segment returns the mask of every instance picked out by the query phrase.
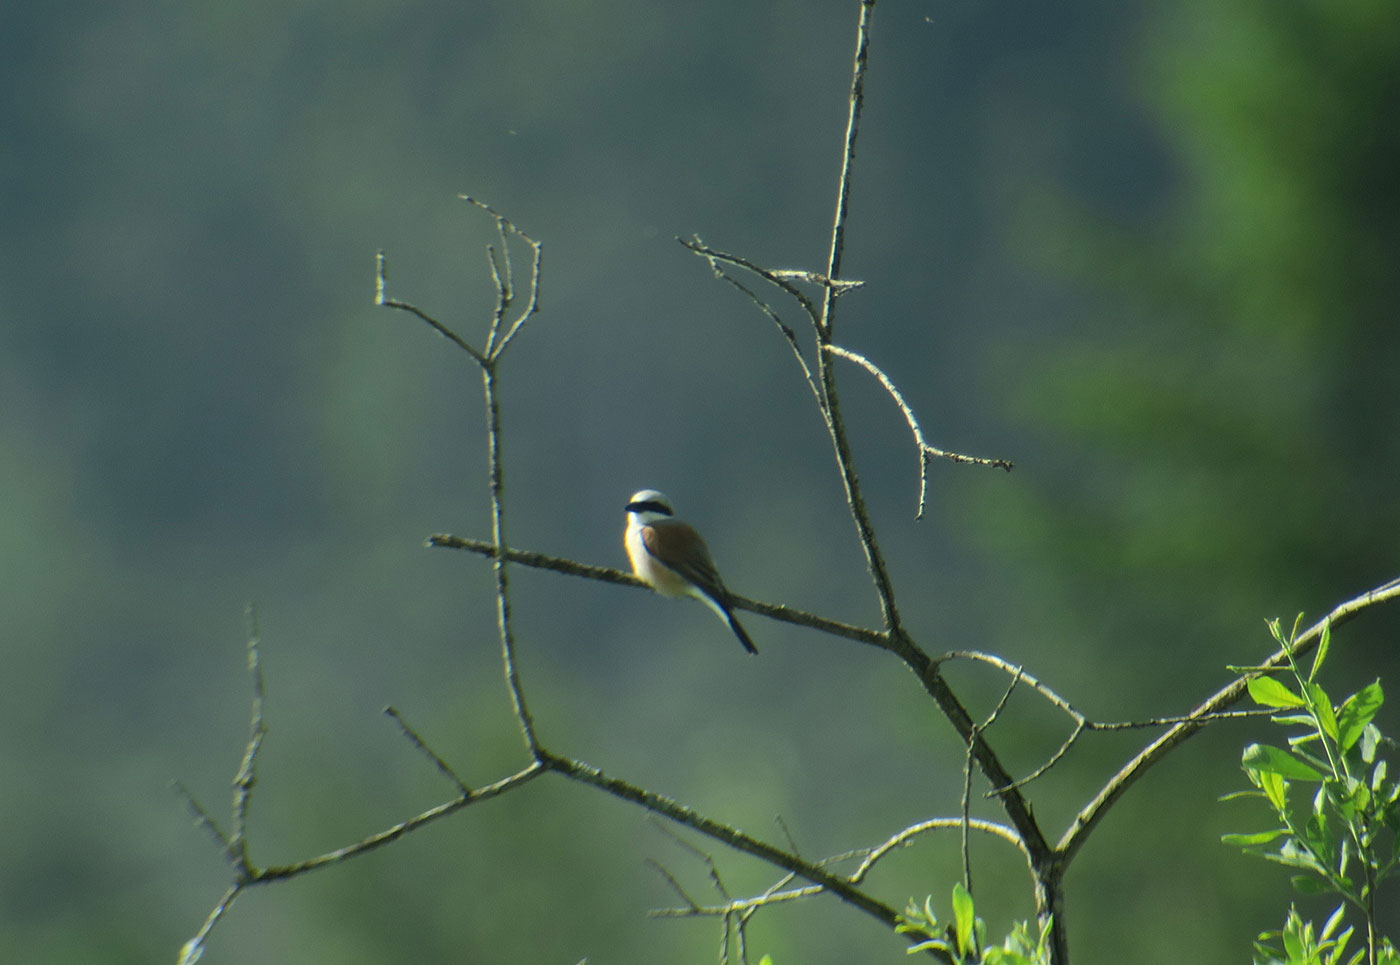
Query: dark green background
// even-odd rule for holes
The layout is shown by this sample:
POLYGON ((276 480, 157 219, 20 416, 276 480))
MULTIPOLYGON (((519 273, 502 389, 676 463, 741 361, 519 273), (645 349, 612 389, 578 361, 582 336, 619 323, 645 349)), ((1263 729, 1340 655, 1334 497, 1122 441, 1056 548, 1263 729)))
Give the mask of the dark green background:
MULTIPOLYGON (((498 778, 524 763, 499 673, 487 564, 420 544, 433 531, 489 536, 479 378, 467 359, 408 316, 372 307, 374 250, 388 250, 393 290, 479 340, 492 298, 483 253, 491 225, 454 195, 484 197, 546 245, 543 305, 502 370, 511 539, 517 546, 621 566, 622 503, 634 488, 662 487, 705 532, 737 592, 870 624, 878 615, 812 399, 773 326, 671 239, 690 234, 775 267, 823 266, 858 6, 856 2, 472 2, 8 4, 0 18, 0 718, 0 960, 30 962, 171 962, 228 882, 228 871, 167 786, 177 776, 222 816, 248 722, 241 607, 255 600, 262 618, 270 727, 250 828, 254 860, 279 863, 343 845, 446 798, 451 791, 378 713, 394 703, 473 784, 498 778)), ((1015 473, 934 464, 927 519, 914 522, 917 462, 898 411, 854 366, 841 373, 857 456, 910 625, 929 651, 979 647, 1021 662, 1097 719, 1179 713, 1270 649, 1263 618, 1318 613, 1400 571, 1398 80, 1400 21, 1391 2, 882 2, 876 12, 867 107, 849 225, 846 274, 869 284, 843 302, 837 341, 872 358, 899 384, 936 446, 1016 460, 1015 473)), ((750 617, 762 655, 750 660, 705 609, 546 573, 514 574, 523 675, 547 743, 774 841, 780 814, 808 857, 878 842, 909 822, 957 810, 962 753, 907 673, 875 651, 750 617)), ((714 962, 719 934, 711 923, 650 921, 644 911, 675 901, 647 857, 708 895, 704 869, 629 806, 548 777, 351 864, 247 895, 213 938, 206 962, 714 962)), ((1241 962, 1256 931, 1281 924, 1290 895, 1286 874, 1222 847, 1218 834, 1267 824, 1250 805, 1214 803, 1242 783, 1238 749, 1263 728, 1219 727, 1169 757, 1104 823, 1069 876, 1069 935, 1078 962, 1241 962)), ((779 963, 904 961, 903 941, 825 898, 760 915, 749 939, 779 963)), ((1089 740, 1030 793, 1054 833, 1147 734, 1089 740)), ((890 904, 932 893, 945 911, 958 857, 951 836, 893 856, 870 884, 890 904)), ((1333 684, 1342 693, 1379 674, 1394 688, 1396 613, 1375 613, 1339 634, 1333 684)), ((996 935, 1032 911, 1025 873, 1001 843, 976 842, 978 900, 996 935)), ((1025 774, 1057 746, 1065 723, 1022 694, 994 736, 1010 768, 1025 774)), ((773 875, 714 847, 731 891, 763 889, 773 875)), ((954 667, 966 699, 985 714, 1004 682, 954 667)))

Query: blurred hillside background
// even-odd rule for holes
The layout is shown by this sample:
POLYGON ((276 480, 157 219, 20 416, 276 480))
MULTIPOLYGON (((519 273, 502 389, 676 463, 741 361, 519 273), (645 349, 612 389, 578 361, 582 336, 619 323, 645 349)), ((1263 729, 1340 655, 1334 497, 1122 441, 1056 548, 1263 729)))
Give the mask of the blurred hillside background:
MULTIPOLYGON (((261 613, 269 731, 250 827, 254 860, 279 864, 346 844, 449 797, 450 789, 379 713, 393 703, 471 783, 495 780, 524 761, 501 681, 487 562, 422 544, 430 532, 489 537, 479 376, 467 359, 413 318, 372 307, 374 251, 388 251, 392 292, 479 339, 493 298, 483 252, 493 226, 455 195, 485 198, 546 246, 542 311, 514 346, 502 372, 510 540, 531 549, 619 567, 625 497, 654 485, 705 531, 730 584, 742 594, 870 624, 878 615, 819 418, 784 341, 769 322, 672 239, 691 235, 773 267, 821 269, 837 176, 858 0, 672 4, 546 0, 211 4, 121 1, 7 5, 0 14, 0 766, 0 961, 34 963, 172 961, 228 883, 227 867, 168 786, 177 777, 222 817, 248 726, 243 604, 261 613)), ((877 10, 845 265, 867 287, 843 300, 837 340, 885 368, 940 447, 1016 460, 1014 473, 934 463, 927 518, 914 521, 918 464, 899 413, 860 370, 841 373, 860 467, 910 626, 930 651, 977 647, 1022 663, 1096 719, 1180 713, 1271 649, 1264 618, 1326 609, 1400 572, 1400 123, 1400 14, 1389 0, 968 3, 883 0, 877 10)), ((523 675, 546 743, 769 839, 780 814, 808 857, 875 843, 916 819, 956 813, 963 753, 908 674, 874 651, 750 616, 761 656, 749 659, 703 607, 519 568, 513 577, 523 675)), ((347 865, 246 895, 211 940, 207 963, 715 962, 715 924, 645 917, 675 900, 648 857, 706 895, 705 869, 627 805, 549 777, 347 865)), ((1243 785, 1238 751, 1262 729, 1222 725, 1178 750, 1109 815, 1069 876, 1069 930, 1077 962, 1239 963, 1257 931, 1279 926, 1291 898, 1287 875, 1219 844, 1220 832, 1262 827, 1261 813, 1216 798, 1243 785)), ((759 916, 749 946, 782 964, 905 961, 903 941, 825 899, 759 916)), ((1030 794, 1053 834, 1148 734, 1087 740, 1030 794)), ((1394 607, 1339 632, 1329 684, 1343 694, 1378 675, 1399 691, 1394 607)), ((947 895, 959 863, 950 837, 894 856, 871 884, 890 903, 947 895)), ((997 935, 1033 910, 1025 871, 1000 843, 975 842, 979 906, 997 935)), ((1060 743, 1063 722, 1021 693, 994 737, 1013 771, 1027 773, 1060 743)), ((764 888, 774 875, 714 846, 731 891, 764 888)), ((975 708, 989 711, 1004 681, 960 667, 953 678, 975 708)))

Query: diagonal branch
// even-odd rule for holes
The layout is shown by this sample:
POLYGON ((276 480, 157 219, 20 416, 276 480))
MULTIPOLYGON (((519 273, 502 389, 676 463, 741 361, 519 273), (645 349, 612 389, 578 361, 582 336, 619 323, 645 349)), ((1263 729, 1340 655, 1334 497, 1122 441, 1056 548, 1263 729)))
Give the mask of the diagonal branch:
MULTIPOLYGON (((726 282, 749 298, 755 306, 772 320, 787 341, 810 389, 813 393, 819 409, 825 412, 825 402, 819 385, 804 356, 795 331, 780 318, 776 311, 754 291, 720 266, 720 261, 741 262, 736 256, 725 255, 704 246, 697 237, 694 243, 682 242, 691 251, 707 259, 716 277, 726 282)), ((815 309, 802 293, 782 278, 783 272, 771 272, 746 262, 742 266, 779 286, 803 305, 811 317, 815 317, 815 309)))
POLYGON ((712 819, 672 799, 613 777, 591 765, 562 756, 541 748, 539 761, 543 766, 573 780, 588 784, 622 799, 638 804, 654 814, 660 814, 741 851, 788 870, 822 887, 842 900, 892 927, 898 923, 899 915, 895 909, 869 895, 853 884, 849 878, 833 873, 817 863, 806 860, 712 819))
POLYGON ((443 775, 453 782, 461 795, 470 797, 472 789, 462 780, 445 760, 435 752, 411 726, 405 721, 396 708, 387 705, 383 712, 394 720, 407 740, 418 750, 426 756, 443 775))
POLYGON ((789 280, 791 273, 767 269, 744 257, 710 248, 697 237, 692 240, 677 238, 678 242, 694 253, 707 259, 713 267, 717 262, 725 262, 747 270, 778 287, 795 300, 815 323, 820 317, 818 308, 804 292, 789 280))
POLYGON ((384 250, 376 252, 376 287, 375 304, 381 306, 405 311, 418 317, 440 334, 464 351, 479 364, 485 364, 486 357, 457 334, 416 306, 392 298, 387 295, 387 260, 384 250))
POLYGON ((545 773, 546 766, 535 760, 518 772, 433 807, 407 820, 400 822, 350 845, 297 862, 283 865, 275 865, 256 870, 251 883, 263 883, 291 878, 366 854, 422 827, 471 805, 500 796, 525 784, 545 773))
MULTIPOLYGON (((1067 829, 1057 847, 1066 862, 1074 856, 1111 806, 1152 766, 1203 727, 1209 718, 1234 704, 1246 694, 1249 680, 1269 670, 1288 665, 1289 651, 1280 651, 1263 664, 1258 672, 1243 675, 1198 705, 1189 715, 1133 757, 1104 786, 1089 804, 1082 809, 1067 829)), ((1342 625, 1370 606, 1400 597, 1400 578, 1396 578, 1339 605, 1299 637, 1292 652, 1294 658, 1309 652, 1316 646, 1325 627, 1342 625)))

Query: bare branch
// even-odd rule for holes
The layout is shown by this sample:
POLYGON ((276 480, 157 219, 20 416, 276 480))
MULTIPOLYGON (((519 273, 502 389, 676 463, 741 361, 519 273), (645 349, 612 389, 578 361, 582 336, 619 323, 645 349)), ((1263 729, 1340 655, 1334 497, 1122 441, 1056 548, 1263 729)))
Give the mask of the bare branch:
MULTIPOLYGON (((693 914, 701 914, 701 907, 685 890, 674 876, 663 866, 655 860, 648 858, 645 862, 659 873, 686 904, 688 911, 693 914)), ((661 916, 659 912, 654 911, 649 914, 657 917, 661 916)))
POLYGON ((662 815, 739 850, 789 870, 823 888, 840 899, 892 927, 898 922, 899 912, 851 884, 848 879, 832 873, 817 864, 798 857, 697 812, 667 797, 610 776, 593 766, 560 756, 541 748, 539 763, 573 780, 591 785, 617 797, 636 803, 652 813, 662 815))
POLYGON ((946 458, 950 461, 1002 468, 1009 472, 1015 466, 1009 460, 970 456, 940 449, 928 444, 915 414, 891 379, 883 371, 867 358, 855 352, 833 344, 824 344, 823 350, 856 363, 875 377, 886 390, 903 414, 914 437, 920 458, 920 479, 916 518, 922 519, 926 502, 927 484, 927 465, 931 457, 946 458))
POLYGON ((455 784, 462 796, 470 796, 472 791, 447 763, 434 751, 426 743, 421 737, 402 717, 394 707, 386 706, 382 711, 388 716, 392 718, 412 745, 430 759, 437 769, 455 784))
POLYGON ((260 637, 255 609, 250 603, 245 610, 248 636, 247 645, 247 657, 253 690, 251 705, 250 734, 239 769, 234 779, 232 832, 228 841, 228 850, 241 870, 246 873, 249 863, 246 839, 247 814, 256 780, 256 760, 266 732, 263 714, 265 683, 259 656, 260 637))
POLYGON ((865 286, 866 282, 859 280, 834 280, 817 272, 797 269, 773 269, 773 274, 780 278, 801 281, 818 286, 831 288, 837 297, 856 290, 865 286))
POLYGON ((496 388, 495 359, 482 368, 483 386, 486 399, 490 485, 492 514, 493 548, 492 558, 496 587, 498 627, 502 649, 503 668, 515 715, 521 727, 522 735, 531 754, 538 760, 541 751, 532 716, 527 704, 516 658, 507 573, 508 551, 505 544, 505 523, 503 470, 500 442, 501 431, 499 398, 496 388))
POLYGON ((1028 685, 1052 704, 1077 720, 1085 718, 1070 703, 1020 666, 1012 663, 994 654, 969 650, 957 650, 948 652, 935 659, 939 663, 951 660, 967 660, 985 663, 994 666, 1028 685))
POLYGON ((368 853, 424 826, 473 804, 500 796, 540 776, 547 769, 536 760, 517 773, 472 791, 469 795, 458 797, 429 809, 411 818, 369 836, 351 845, 291 864, 271 866, 256 870, 252 883, 261 883, 288 879, 368 853))
POLYGON ((528 319, 539 311, 540 274, 542 266, 542 245, 489 205, 464 193, 458 197, 489 214, 496 222, 499 245, 488 247, 488 259, 498 294, 497 304, 489 330, 485 357, 498 359, 528 319), (510 237, 518 238, 531 248, 532 258, 528 301, 514 321, 510 323, 502 337, 500 327, 506 315, 515 302, 516 293, 513 268, 510 258, 510 237))
POLYGON ((703 863, 718 894, 728 902, 731 897, 719 874, 718 869, 712 855, 688 841, 653 813, 649 816, 651 825, 668 837, 679 846, 703 863))
MULTIPOLYGON (((783 322, 775 310, 752 290, 720 266, 720 256, 704 246, 697 237, 694 245, 686 245, 694 252, 706 258, 716 276, 747 296, 757 307, 773 321, 789 344, 807 383, 820 409, 825 412, 825 401, 822 396, 820 387, 804 356, 794 330, 783 322)), ((814 316, 815 308, 807 301, 804 306, 810 316, 814 316)), ((770 274, 775 279, 787 273, 775 271, 770 274)), ((784 290, 793 295, 793 288, 784 286, 784 290)), ((763 271, 756 268, 750 270, 763 271)))
POLYGON ((211 835, 220 847, 236 865, 238 856, 232 849, 230 840, 204 806, 197 800, 183 783, 177 780, 170 784, 180 797, 195 820, 196 826, 202 828, 211 835))
POLYGON ((715 262, 726 262, 745 269, 763 278, 781 289, 798 302, 815 326, 819 324, 820 316, 818 308, 807 295, 789 281, 786 273, 765 268, 741 256, 720 251, 705 245, 698 237, 693 240, 677 238, 678 242, 693 252, 709 260, 713 266, 715 262))
POLYGON ((659 918, 718 917, 740 912, 750 913, 766 906, 815 897, 823 893, 823 887, 815 885, 810 885, 788 890, 779 890, 749 898, 738 898, 720 905, 698 905, 679 908, 660 908, 648 910, 648 917, 659 918))
POLYGON ((177 965, 194 965, 203 955, 205 943, 212 930, 229 910, 238 896, 247 885, 247 882, 237 882, 227 890, 206 919, 194 937, 187 941, 181 949, 177 965))
MULTIPOLYGON (((896 848, 907 846, 914 837, 934 830, 960 830, 964 825, 963 818, 937 818, 917 823, 902 830, 880 845, 870 850, 868 856, 850 877, 850 882, 859 884, 878 862, 896 848)), ((1031 857, 1025 842, 1013 827, 986 820, 971 817, 965 825, 972 830, 986 833, 1001 838, 1016 847, 1026 857, 1029 866, 1031 857)))
POLYGON ((441 335, 449 340, 471 356, 479 364, 484 364, 487 358, 454 332, 414 305, 387 296, 387 258, 381 249, 376 255, 376 305, 406 311, 417 316, 441 335))
MULTIPOLYGON (((886 636, 879 631, 851 625, 785 606, 765 603, 732 594, 729 603, 735 608, 878 647, 886 647, 886 636)), ((649 586, 630 573, 613 568, 595 566, 531 551, 508 549, 505 556, 511 562, 574 576, 649 590, 649 586)), ((496 549, 494 543, 446 534, 434 534, 427 539, 428 546, 464 550, 488 557, 494 556, 496 549)))
MULTIPOLYGON (((1137 754, 1110 779, 1089 804, 1082 809, 1063 835, 1057 849, 1067 863, 1076 853, 1107 811, 1148 769, 1199 730, 1214 715, 1237 702, 1246 694, 1249 679, 1261 674, 1251 673, 1242 676, 1204 701, 1185 718, 1137 754)), ((1298 638, 1292 654, 1294 658, 1309 653, 1316 645, 1325 626, 1340 626, 1371 606, 1400 597, 1400 578, 1395 578, 1339 605, 1298 638)), ((1261 673, 1287 665, 1289 653, 1281 650, 1262 665, 1261 673)))
MULTIPOLYGON (((876 0, 862 0, 861 13, 857 34, 857 46, 854 63, 840 179, 837 194, 829 257, 825 275, 827 279, 840 279, 844 250, 845 228, 850 198, 856 149, 863 106, 865 78, 868 66, 870 25, 876 0)), ((831 337, 834 323, 834 306, 837 293, 835 286, 829 285, 824 288, 823 306, 818 327, 824 341, 831 337)))

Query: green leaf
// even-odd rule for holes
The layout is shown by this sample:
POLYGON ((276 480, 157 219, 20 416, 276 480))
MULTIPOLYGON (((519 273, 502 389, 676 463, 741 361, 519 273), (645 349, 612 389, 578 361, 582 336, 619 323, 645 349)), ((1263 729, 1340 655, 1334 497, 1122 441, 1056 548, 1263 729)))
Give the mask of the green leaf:
POLYGON ((1304 685, 1309 698, 1310 706, 1316 718, 1318 726, 1326 735, 1334 740, 1338 739, 1338 722, 1331 699, 1326 692, 1320 685, 1310 682, 1304 685))
POLYGON ((952 901, 956 930, 956 938, 959 954, 963 956, 968 955, 971 949, 971 941, 975 920, 975 912, 973 898, 961 882, 954 884, 952 901))
POLYGON ((1329 892, 1331 888, 1326 881, 1310 875, 1296 875, 1291 878, 1292 885, 1301 894, 1320 894, 1329 892))
POLYGON ((1250 833, 1227 833, 1220 836, 1223 844, 1242 847, 1255 847, 1269 843, 1289 833, 1287 829, 1278 829, 1269 831, 1250 833))
MULTIPOLYGON (((1305 961, 1305 949, 1310 942, 1306 942, 1300 928, 1294 927, 1286 927, 1282 936, 1284 948, 1290 961, 1305 961)), ((1288 926, 1295 926, 1294 922, 1290 919, 1288 926)))
POLYGON ((1376 752, 1381 741, 1381 735, 1379 729, 1373 724, 1368 724, 1364 730, 1360 743, 1362 758, 1365 762, 1370 763, 1376 759, 1376 752))
POLYGON ((1250 744, 1245 750, 1242 756, 1242 764, 1246 769, 1263 773, 1271 773, 1287 778, 1310 781, 1321 780, 1324 774, 1285 750, 1270 745, 1250 744))
POLYGON ((1304 830, 1304 837, 1312 853, 1319 862, 1326 866, 1332 866, 1338 863, 1340 856, 1338 849, 1340 841, 1340 830, 1337 826, 1335 819, 1330 819, 1327 812, 1323 811, 1313 815, 1306 824, 1304 830))
POLYGON ((1283 777, 1275 773, 1265 772, 1251 772, 1270 802, 1279 813, 1285 812, 1287 808, 1287 801, 1288 783, 1283 777))
POLYGON ((1324 939, 1330 939, 1344 920, 1344 916, 1346 909, 1346 902, 1342 901, 1334 911, 1325 923, 1320 933, 1320 937, 1324 939))
POLYGON ((1325 869, 1309 854, 1298 846, 1294 840, 1290 839, 1284 843, 1278 852, 1249 852, 1272 862, 1321 874, 1325 874, 1325 869))
POLYGON ((906 953, 910 955, 916 954, 927 951, 940 951, 946 953, 950 951, 950 947, 946 942, 939 939, 934 939, 914 945, 907 949, 906 953))
POLYGON ((1260 791, 1253 791, 1243 790, 1225 794, 1218 798, 1218 801, 1225 802, 1243 798, 1254 798, 1265 797, 1260 791))
POLYGON ((1376 680, 1344 702, 1338 721, 1339 730, 1338 743, 1344 752, 1350 749, 1360 738, 1366 727, 1372 720, 1384 703, 1384 694, 1380 681, 1376 680))
POLYGON ((1324 622, 1319 644, 1315 652, 1313 663, 1308 678, 1310 682, 1315 679, 1323 664, 1330 649, 1330 619, 1324 622))
POLYGON ((1252 699, 1261 706, 1272 707, 1298 707, 1304 705, 1304 700, 1282 683, 1270 676, 1251 677, 1247 682, 1247 687, 1252 699))

